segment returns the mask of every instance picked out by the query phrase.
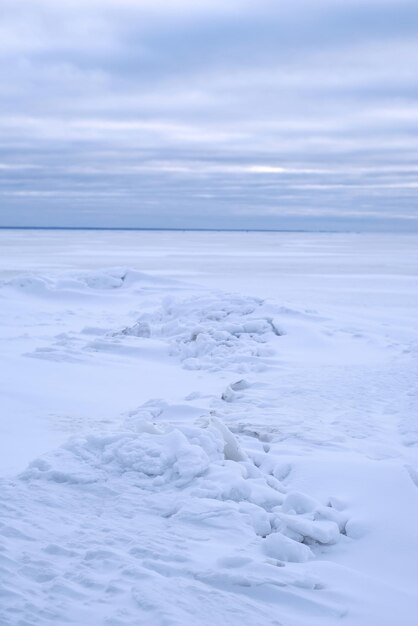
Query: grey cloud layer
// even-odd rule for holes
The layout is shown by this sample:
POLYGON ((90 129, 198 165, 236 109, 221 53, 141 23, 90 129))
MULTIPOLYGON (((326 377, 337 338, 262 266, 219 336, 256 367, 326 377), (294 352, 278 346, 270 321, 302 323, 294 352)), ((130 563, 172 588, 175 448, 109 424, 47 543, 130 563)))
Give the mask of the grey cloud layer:
POLYGON ((294 228, 418 228, 418 3, 386 0, 301 1, 290 4, 270 1, 207 2, 128 0, 37 2, 3 0, 0 17, 0 225, 81 225, 96 226, 294 228))

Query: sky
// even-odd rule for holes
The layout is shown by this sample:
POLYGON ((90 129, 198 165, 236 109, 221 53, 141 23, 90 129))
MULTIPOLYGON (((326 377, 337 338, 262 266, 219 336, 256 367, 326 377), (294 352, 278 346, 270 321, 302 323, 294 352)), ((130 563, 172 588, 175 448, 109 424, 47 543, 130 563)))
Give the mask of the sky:
POLYGON ((418 231, 418 0, 78 0, 0 0, 0 226, 197 228, 418 231))

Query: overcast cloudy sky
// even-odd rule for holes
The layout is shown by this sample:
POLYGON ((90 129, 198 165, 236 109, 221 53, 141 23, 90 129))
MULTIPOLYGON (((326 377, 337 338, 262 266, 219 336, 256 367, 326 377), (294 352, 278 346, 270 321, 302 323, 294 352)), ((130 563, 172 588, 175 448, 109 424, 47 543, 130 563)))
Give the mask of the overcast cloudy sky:
POLYGON ((0 0, 0 225, 256 228, 286 228, 418 230, 418 0, 75 0, 0 0))

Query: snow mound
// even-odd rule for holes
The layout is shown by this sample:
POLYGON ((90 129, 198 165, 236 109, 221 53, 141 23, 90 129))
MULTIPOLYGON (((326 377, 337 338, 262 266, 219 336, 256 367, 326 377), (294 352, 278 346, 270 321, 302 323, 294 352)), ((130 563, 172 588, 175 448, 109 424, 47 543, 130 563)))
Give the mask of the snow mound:
POLYGON ((141 315, 133 326, 125 328, 115 334, 145 338, 153 337, 169 341, 171 354, 179 357, 185 369, 203 369, 214 371, 221 369, 229 369, 240 372, 262 370, 275 352, 271 345, 271 339, 282 334, 273 318, 262 311, 263 300, 223 293, 216 296, 205 295, 184 300, 166 299, 158 310, 141 315))
POLYGON ((206 427, 157 425, 144 421, 137 424, 136 433, 130 432, 74 438, 61 448, 32 462, 20 478, 25 481, 45 481, 57 484, 81 485, 106 484, 113 480, 122 478, 137 488, 149 492, 176 492, 180 504, 174 514, 188 520, 190 515, 206 521, 215 507, 218 516, 229 516, 231 508, 243 516, 257 536, 280 535, 287 539, 269 539, 262 548, 276 558, 293 561, 305 560, 312 555, 309 547, 292 544, 329 544, 337 542, 345 522, 340 513, 328 506, 323 506, 303 494, 288 494, 280 481, 257 468, 244 452, 234 435, 220 419, 211 417, 206 427))
POLYGON ((175 280, 152 276, 142 272, 124 267, 114 267, 98 271, 91 272, 69 272, 55 277, 26 273, 14 277, 0 282, 1 286, 11 287, 19 291, 32 295, 40 296, 89 291, 105 291, 139 286, 141 288, 160 288, 164 285, 175 285, 175 280))
POLYGON ((11 287, 17 290, 28 293, 32 295, 41 295, 54 287, 54 282, 49 278, 41 276, 29 274, 23 274, 2 282, 2 286, 11 287))
POLYGON ((305 562, 314 558, 318 546, 339 541, 343 514, 300 493, 288 493, 280 481, 256 467, 223 422, 210 418, 206 427, 157 425, 150 422, 137 423, 136 431, 71 439, 65 446, 34 461, 17 480, 0 480, 0 495, 3 507, 0 528, 0 549, 3 580, 1 591, 0 624, 33 624, 44 626, 68 622, 93 625, 172 624, 194 623, 204 626, 226 619, 231 626, 271 622, 278 608, 292 611, 300 602, 323 617, 341 617, 346 609, 321 596, 322 582, 306 570, 305 562))
MULTIPOLYGON (((284 351, 294 336, 304 344, 303 323, 299 327, 286 320, 292 315, 259 299, 205 291, 201 295, 182 299, 166 298, 162 304, 159 281, 122 269, 16 284, 17 288, 39 294, 53 294, 57 300, 76 293, 75 302, 97 302, 104 316, 99 325, 95 316, 82 317, 81 331, 73 327, 54 336, 54 345, 37 347, 31 355, 50 360, 87 363, 82 376, 92 372, 94 363, 125 370, 126 357, 154 362, 159 376, 169 350, 186 369, 239 372, 222 393, 213 396, 197 392, 185 396, 187 404, 168 404, 163 400, 151 400, 125 416, 122 430, 73 438, 62 447, 33 461, 16 481, 0 480, 0 497, 4 510, 0 524, 0 565, 5 583, 1 590, 0 624, 32 624, 35 616, 40 626, 70 622, 77 624, 127 626, 134 624, 208 624, 269 624, 288 607, 291 616, 301 606, 306 614, 317 614, 319 620, 344 614, 317 578, 314 559, 338 541, 347 542, 345 513, 287 488, 290 463, 271 449, 277 423, 288 437, 288 433, 274 411, 280 402, 277 380, 277 347, 284 351), (110 317, 108 304, 120 297, 135 308, 123 317, 110 317), (271 382, 244 373, 270 369, 274 375, 271 382), (286 325, 287 337, 282 338, 281 321, 286 325), (131 285, 135 300, 126 298, 131 285), (117 324, 131 324, 116 333, 117 324), (237 432, 236 438, 222 419, 237 432)), ((128 363, 134 373, 131 399, 137 397, 138 363, 128 363)), ((350 538, 356 536, 356 526, 348 526, 350 538)), ((175 385, 175 362, 170 368, 175 385)), ((87 394, 97 388, 87 383, 87 394)))
POLYGON ((174 280, 162 277, 156 277, 140 271, 125 267, 114 267, 98 272, 90 272, 79 275, 79 279, 83 281, 87 286, 93 289, 101 289, 128 288, 137 286, 149 288, 157 287, 159 288, 163 285, 171 285, 176 284, 174 280))

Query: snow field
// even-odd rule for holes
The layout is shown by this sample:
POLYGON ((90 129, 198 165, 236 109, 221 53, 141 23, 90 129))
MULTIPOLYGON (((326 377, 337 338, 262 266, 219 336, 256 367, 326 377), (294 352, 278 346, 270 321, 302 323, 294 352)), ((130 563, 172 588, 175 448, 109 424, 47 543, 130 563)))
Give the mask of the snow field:
POLYGON ((19 471, 1 478, 0 551, 0 625, 74 624, 123 625, 238 624, 391 626, 399 620, 405 626, 415 625, 417 609, 414 520, 418 514, 416 443, 416 351, 403 332, 391 335, 349 311, 344 321, 338 312, 299 308, 283 302, 199 287, 122 268, 110 270, 13 277, 0 285, 4 355, 5 441, 14 441, 19 471), (19 420, 15 430, 11 418, 19 420))

